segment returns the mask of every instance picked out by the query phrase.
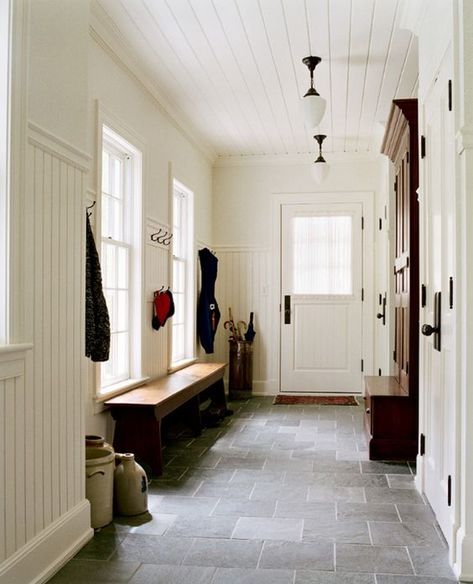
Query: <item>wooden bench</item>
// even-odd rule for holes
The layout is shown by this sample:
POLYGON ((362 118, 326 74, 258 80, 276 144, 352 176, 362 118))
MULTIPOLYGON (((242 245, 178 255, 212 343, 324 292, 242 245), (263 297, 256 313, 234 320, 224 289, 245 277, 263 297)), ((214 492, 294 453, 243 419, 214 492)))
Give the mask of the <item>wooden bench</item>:
POLYGON ((200 394, 205 391, 211 395, 213 403, 227 412, 223 379, 226 363, 197 363, 157 380, 106 401, 105 405, 110 408, 112 416, 116 422, 113 445, 117 452, 133 452, 137 459, 149 466, 153 474, 161 475, 163 471, 161 424, 163 418, 178 408, 183 407, 183 413, 191 426, 195 436, 201 433, 200 394))

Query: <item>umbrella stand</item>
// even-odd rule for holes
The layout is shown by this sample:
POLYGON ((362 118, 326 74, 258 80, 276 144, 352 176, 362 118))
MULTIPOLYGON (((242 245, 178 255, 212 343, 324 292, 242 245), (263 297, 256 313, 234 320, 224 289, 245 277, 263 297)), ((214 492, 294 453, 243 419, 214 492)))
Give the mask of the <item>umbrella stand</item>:
POLYGON ((229 395, 230 399, 247 399, 252 397, 253 349, 252 343, 244 340, 239 340, 229 339, 230 356, 229 371, 229 395))

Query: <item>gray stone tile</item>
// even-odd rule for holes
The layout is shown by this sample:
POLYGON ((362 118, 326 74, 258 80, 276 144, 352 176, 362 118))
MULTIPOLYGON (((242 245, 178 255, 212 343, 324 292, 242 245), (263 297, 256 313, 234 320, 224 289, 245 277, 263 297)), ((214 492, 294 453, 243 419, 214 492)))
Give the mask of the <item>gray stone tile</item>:
POLYGON ((314 471, 324 473, 330 472, 345 473, 354 473, 358 474, 361 473, 359 463, 355 461, 340 461, 332 460, 330 461, 314 461, 314 471))
POLYGON ((337 519, 341 521, 376 521, 399 522, 399 518, 395 506, 391 504, 374 504, 350 503, 337 503, 337 519))
POLYGON ((262 501, 256 501, 240 499, 221 499, 213 512, 213 515, 230 515, 235 516, 272 517, 276 507, 276 500, 262 501))
POLYGON ((109 561, 111 562, 88 560, 78 560, 74 559, 64 566, 49 582, 49 584, 82 584, 115 583, 128 582, 139 566, 139 562, 127 562, 109 561))
POLYGON ((365 490, 366 498, 368 503, 374 502, 375 503, 400 503, 425 505, 424 501, 420 494, 416 491, 394 488, 372 487, 367 487, 365 490))
POLYGON ((279 483, 283 482, 286 473, 282 471, 262 470, 255 470, 237 469, 234 474, 230 482, 233 483, 243 483, 248 482, 254 484, 255 482, 264 483, 279 483))
POLYGON ((300 570, 334 570, 334 551, 333 544, 325 542, 316 542, 318 543, 306 542, 297 543, 291 542, 285 542, 265 541, 259 564, 259 568, 270 568, 300 570))
POLYGON ((283 499, 278 501, 277 502, 276 510, 274 516, 277 517, 295 518, 310 519, 308 518, 323 520, 321 519, 331 520, 335 520, 335 503, 315 502, 307 502, 302 500, 298 501, 288 501, 283 499))
POLYGON ((411 472, 408 463, 401 462, 379 461, 361 461, 362 473, 389 474, 411 474, 411 472))
POLYGON ((136 573, 129 584, 211 584, 215 572, 215 568, 208 567, 188 566, 156 565, 152 564, 143 564, 136 573))
POLYGON ((214 516, 210 517, 194 516, 180 516, 166 532, 166 536, 191 538, 195 537, 218 538, 230 538, 239 517, 225 516, 214 516))
POLYGON ((370 544, 371 542, 367 522, 344 522, 333 520, 320 518, 316 519, 304 519, 303 541, 327 541, 360 544, 370 544))
POLYGON ((388 483, 386 477, 382 475, 364 475, 360 473, 316 472, 312 472, 311 484, 315 486, 342 487, 388 487, 388 483))
POLYGON ((161 564, 179 565, 185 555, 191 548, 193 541, 192 539, 166 537, 149 535, 133 534, 129 534, 117 548, 112 558, 115 560, 128 561, 134 561, 161 564))
POLYGON ((339 487, 317 486, 309 486, 308 501, 322 501, 333 502, 338 501, 343 502, 347 502, 365 503, 365 490, 361 487, 339 487))
POLYGON ((241 517, 238 521, 231 538, 240 539, 275 540, 294 541, 301 541, 302 537, 303 519, 281 518, 247 517, 241 517))
POLYGON ((259 458, 245 458, 226 456, 222 456, 221 459, 217 465, 217 469, 235 469, 239 468, 243 469, 256 470, 262 470, 265 462, 265 457, 259 458))
POLYGON ((230 498, 234 497, 243 498, 249 498, 252 493, 255 484, 247 483, 234 484, 232 483, 212 483, 204 481, 193 495, 195 497, 207 497, 230 498))
POLYGON ((374 574, 348 573, 339 573, 315 571, 303 571, 297 570, 296 575, 295 584, 375 584, 374 574))
POLYGON ((402 521, 418 521, 430 524, 435 524, 436 522, 435 516, 429 506, 425 505, 421 506, 416 504, 397 504, 396 506, 399 512, 402 521))
POLYGON ((148 513, 141 516, 123 518, 117 519, 123 522, 122 525, 129 525, 129 533, 147 534, 154 535, 163 535, 174 522, 178 516, 171 514, 148 513))
POLYGON ((346 461, 368 461, 369 456, 367 451, 360 451, 350 450, 337 450, 337 460, 346 461))
POLYGON ((395 474, 391 475, 388 474, 387 477, 388 483, 390 488, 405 489, 415 489, 415 477, 412 475, 399 475, 395 474))
POLYGON ((75 557, 76 559, 91 560, 108 560, 115 551, 120 543, 125 539, 127 534, 126 532, 106 533, 96 532, 94 536, 79 552, 75 557))
POLYGON ((177 481, 175 480, 164 481, 151 485, 149 491, 151 495, 161 496, 172 495, 192 497, 202 483, 202 480, 186 479, 177 481))
POLYGON ((162 501, 158 504, 157 508, 161 514, 162 513, 180 515, 201 515, 208 516, 215 507, 220 498, 214 497, 201 497, 195 498, 191 497, 171 496, 165 496, 162 501))
POLYGON ((225 568, 218 568, 212 581, 212 584, 293 584, 294 574, 292 570, 257 569, 225 568))
POLYGON ((185 473, 184 478, 197 482, 204 481, 209 481, 215 483, 226 483, 230 482, 235 472, 233 469, 196 469, 192 468, 185 473))
POLYGON ((256 568, 262 547, 262 542, 258 541, 246 541, 223 539, 212 539, 203 538, 194 540, 194 544, 183 560, 183 565, 194 565, 214 567, 225 567, 256 568))
POLYGON ((336 561, 337 571, 344 572, 348 571, 353 572, 367 572, 371 573, 378 572, 398 574, 412 574, 413 570, 406 549, 399 547, 391 547, 371 546, 348 544, 336 544, 336 561))
POLYGON ((377 584, 452 584, 453 580, 445 578, 439 577, 404 576, 377 574, 376 576, 377 584))
POLYGON ((378 522, 374 522, 370 524, 370 528, 372 539, 374 545, 403 546, 424 546, 441 548, 445 547, 434 526, 419 522, 388 523, 378 522))
POLYGON ((313 461, 309 459, 293 459, 281 460, 268 458, 264 467, 264 470, 287 471, 287 472, 298 471, 313 471, 313 461))
POLYGON ((272 500, 301 501, 307 501, 308 487, 300 484, 292 485, 286 485, 278 483, 256 483, 251 494, 250 499, 259 501, 272 500))
POLYGON ((454 575, 448 561, 447 553, 439 553, 438 549, 432 548, 410 547, 408 549, 414 568, 416 575, 431 576, 454 579, 454 575))

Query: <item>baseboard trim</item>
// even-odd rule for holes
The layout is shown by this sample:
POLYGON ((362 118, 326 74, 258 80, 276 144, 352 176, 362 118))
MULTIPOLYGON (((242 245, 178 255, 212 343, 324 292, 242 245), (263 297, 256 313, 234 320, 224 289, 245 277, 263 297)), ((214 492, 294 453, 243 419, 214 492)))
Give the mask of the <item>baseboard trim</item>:
POLYGON ((90 505, 88 501, 84 500, 50 525, 26 544, 12 556, 6 560, 0 568, 0 584, 44 584, 49 579, 93 537, 93 530, 90 526, 90 505))
POLYGON ((456 536, 456 557, 453 566, 454 575, 462 582, 473 582, 473 536, 465 533, 464 527, 460 527, 457 531, 456 536))

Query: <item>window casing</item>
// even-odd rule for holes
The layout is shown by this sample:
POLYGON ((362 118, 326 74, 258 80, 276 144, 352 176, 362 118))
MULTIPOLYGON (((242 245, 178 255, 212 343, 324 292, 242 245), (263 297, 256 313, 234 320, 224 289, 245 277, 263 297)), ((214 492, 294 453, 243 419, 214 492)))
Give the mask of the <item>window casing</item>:
POLYGON ((175 313, 172 319, 171 368, 177 367, 181 364, 193 359, 195 355, 195 285, 194 252, 193 199, 193 193, 178 181, 173 182, 173 239, 172 286, 175 308, 175 313))
POLYGON ((110 359, 101 364, 98 396, 114 392, 119 385, 137 379, 141 374, 141 324, 140 309, 141 301, 140 266, 141 200, 140 180, 136 180, 141 169, 140 153, 112 130, 104 126, 102 140, 102 167, 101 218, 100 226, 101 234, 101 260, 103 289, 109 311, 111 331, 110 359))

